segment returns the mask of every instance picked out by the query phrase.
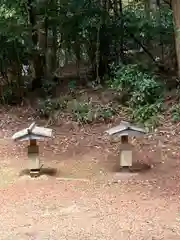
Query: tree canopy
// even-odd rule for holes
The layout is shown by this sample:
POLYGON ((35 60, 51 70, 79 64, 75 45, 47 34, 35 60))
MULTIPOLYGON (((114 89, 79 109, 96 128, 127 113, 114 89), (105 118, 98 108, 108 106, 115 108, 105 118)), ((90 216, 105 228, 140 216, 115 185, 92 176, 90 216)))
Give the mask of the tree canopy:
POLYGON ((143 67, 147 67, 151 66, 158 69, 173 71, 177 69, 176 53, 174 33, 173 20, 173 13, 168 2, 161 1, 158 3, 151 0, 147 1, 127 0, 104 0, 100 1, 74 0, 69 1, 63 0, 41 0, 11 1, 3 0, 0 9, 0 71, 2 78, 2 85, 10 84, 11 88, 15 87, 21 99, 24 93, 24 89, 31 85, 32 90, 41 87, 44 82, 51 81, 55 78, 59 78, 63 77, 63 72, 68 64, 74 64, 74 70, 70 69, 71 74, 79 79, 83 78, 89 81, 103 84, 107 76, 111 75, 112 66, 134 63, 144 65, 143 67), (27 65, 28 73, 24 73, 24 65, 27 65))

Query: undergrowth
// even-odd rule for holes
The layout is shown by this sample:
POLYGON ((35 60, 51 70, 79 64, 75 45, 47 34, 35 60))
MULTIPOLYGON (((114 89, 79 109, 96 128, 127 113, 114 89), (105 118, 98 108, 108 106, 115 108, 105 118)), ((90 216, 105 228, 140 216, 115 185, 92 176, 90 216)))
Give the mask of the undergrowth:
POLYGON ((116 68, 114 76, 108 83, 110 87, 120 93, 120 95, 125 95, 123 104, 127 106, 131 109, 131 119, 136 122, 141 123, 148 126, 150 122, 154 125, 158 125, 158 118, 159 114, 163 111, 163 97, 164 87, 157 78, 150 73, 147 73, 141 66, 137 65, 126 65, 128 66, 123 66, 119 68, 116 68))
POLYGON ((177 103, 170 108, 170 112, 173 122, 177 122, 180 121, 180 103, 177 103))
POLYGON ((42 117, 49 118, 53 116, 55 116, 57 111, 60 113, 61 111, 71 117, 73 121, 75 121, 81 124, 84 123, 91 123, 105 121, 109 121, 111 120, 113 116, 117 114, 117 108, 115 108, 110 104, 103 105, 95 103, 91 101, 80 101, 73 99, 73 100, 69 98, 65 97, 61 97, 61 98, 54 99, 50 99, 42 100, 38 102, 37 110, 37 114, 42 117))
POLYGON ((53 115, 58 111, 68 114, 73 120, 79 123, 91 123, 99 121, 110 121, 125 105, 130 111, 130 117, 132 121, 146 125, 150 125, 157 126, 158 124, 160 114, 163 110, 163 97, 164 87, 157 78, 150 73, 147 73, 141 66, 135 65, 127 65, 115 69, 113 75, 112 79, 108 83, 108 87, 114 90, 116 98, 117 96, 121 96, 121 102, 118 100, 109 102, 109 104, 94 103, 92 100, 86 101, 78 101, 78 99, 72 99, 72 96, 66 96, 54 99, 49 98, 45 100, 39 100, 37 111, 40 116, 49 118, 53 115))

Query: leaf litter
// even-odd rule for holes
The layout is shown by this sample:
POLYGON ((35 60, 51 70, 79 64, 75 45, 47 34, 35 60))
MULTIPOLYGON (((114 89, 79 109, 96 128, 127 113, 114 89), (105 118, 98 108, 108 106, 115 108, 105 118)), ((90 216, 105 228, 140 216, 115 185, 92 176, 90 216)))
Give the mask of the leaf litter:
MULTIPOLYGON (((151 164, 152 168, 148 171, 136 174, 124 175, 113 172, 113 166, 117 162, 119 143, 113 143, 102 134, 110 126, 106 124, 96 124, 92 126, 70 126, 64 123, 60 127, 56 127, 56 137, 44 143, 40 143, 41 157, 45 166, 59 169, 59 175, 53 177, 47 176, 38 178, 33 181, 26 177, 20 179, 18 174, 22 169, 27 167, 26 145, 22 143, 15 144, 10 140, 11 134, 34 121, 27 110, 19 108, 1 114, 1 151, 1 163, 0 200, 1 204, 0 227, 1 239, 72 239, 127 240, 154 240, 174 240, 179 239, 180 226, 178 221, 180 192, 180 169, 179 146, 180 138, 179 134, 180 124, 173 124, 165 118, 162 125, 153 132, 143 138, 132 141, 135 147, 135 161, 151 164), (61 212, 67 213, 61 216, 61 212), (88 181, 79 181, 83 179, 88 181)), ((116 122, 121 120, 116 118, 116 122)))

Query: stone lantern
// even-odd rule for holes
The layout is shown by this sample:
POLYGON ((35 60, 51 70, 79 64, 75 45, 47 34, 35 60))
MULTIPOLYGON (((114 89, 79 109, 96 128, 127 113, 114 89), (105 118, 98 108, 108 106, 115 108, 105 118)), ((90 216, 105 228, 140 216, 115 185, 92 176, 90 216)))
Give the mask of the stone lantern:
POLYGON ((133 160, 132 153, 132 145, 128 142, 128 138, 130 137, 134 137, 143 135, 146 133, 144 129, 136 127, 125 121, 121 121, 120 125, 117 126, 110 129, 106 131, 106 133, 113 137, 120 137, 121 139, 120 159, 120 168, 128 168, 132 167, 132 158, 133 160))
POLYGON ((36 126, 36 123, 34 122, 27 128, 17 132, 12 136, 12 139, 15 141, 29 141, 28 150, 29 165, 30 175, 31 177, 35 177, 39 176, 42 165, 40 164, 39 153, 39 147, 37 144, 37 140, 43 140, 46 138, 51 138, 52 136, 52 129, 41 127, 36 126))

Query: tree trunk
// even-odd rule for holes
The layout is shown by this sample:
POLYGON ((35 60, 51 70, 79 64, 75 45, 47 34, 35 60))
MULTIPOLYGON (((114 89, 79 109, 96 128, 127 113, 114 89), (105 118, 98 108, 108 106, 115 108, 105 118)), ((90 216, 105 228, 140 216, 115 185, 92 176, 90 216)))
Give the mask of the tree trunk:
MULTIPOLYGON (((38 33, 38 38, 39 52, 41 59, 42 66, 41 73, 41 78, 45 78, 44 79, 48 78, 49 74, 49 68, 47 60, 48 56, 48 20, 46 15, 43 22, 39 24, 38 33)), ((38 20, 41 21, 41 19, 38 20)))
POLYGON ((80 78, 80 65, 81 55, 81 51, 80 42, 78 40, 79 37, 77 35, 77 39, 74 44, 73 49, 74 47, 74 51, 76 58, 76 70, 78 78, 80 78))
POLYGON ((53 44, 52 49, 53 57, 52 61, 53 67, 52 65, 52 70, 54 73, 57 67, 57 27, 55 26, 53 26, 53 31, 52 29, 53 33, 53 42, 52 46, 53 44))
MULTIPOLYGON (((46 23, 46 31, 47 33, 46 37, 47 41, 46 52, 46 69, 47 73, 50 78, 53 78, 55 72, 57 68, 57 52, 58 48, 57 43, 58 36, 57 28, 56 24, 52 24, 51 29, 46 23)), ((51 10, 54 14, 54 15, 58 14, 57 11, 58 5, 58 1, 56 0, 52 0, 52 3, 51 10)), ((61 46, 58 47, 61 48, 61 46)))
MULTIPOLYGON (((153 4, 149 2, 151 2, 150 0, 146 0, 145 3, 144 8, 146 16, 146 20, 147 18, 149 23, 151 20, 151 14, 152 8, 151 10, 152 5, 150 4, 153 4)), ((150 34, 151 33, 147 32, 147 37, 145 41, 145 44, 148 49, 151 49, 152 48, 150 38, 150 34)))
POLYGON ((42 79, 44 76, 44 67, 45 65, 44 56, 41 55, 38 49, 39 38, 37 28, 37 20, 36 13, 33 0, 28 0, 28 5, 29 23, 31 24, 32 32, 32 42, 33 46, 32 53, 32 58, 33 66, 35 74, 35 78, 33 79, 32 86, 32 90, 34 90, 42 87, 42 79))
POLYGON ((96 80, 97 84, 100 84, 100 79, 99 72, 100 68, 99 70, 100 66, 100 33, 101 25, 101 21, 100 19, 99 25, 97 27, 97 32, 96 47, 96 80))
POLYGON ((174 27, 176 34, 175 42, 176 46, 177 63, 178 65, 178 75, 180 79, 180 37, 179 33, 180 29, 180 0, 172 0, 172 6, 174 21, 175 26, 174 27))
POLYGON ((122 0, 119 0, 119 14, 121 17, 121 23, 120 27, 121 31, 120 42, 120 56, 122 63, 125 63, 124 48, 124 24, 123 11, 123 7, 122 0))

